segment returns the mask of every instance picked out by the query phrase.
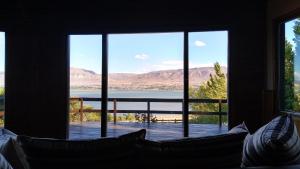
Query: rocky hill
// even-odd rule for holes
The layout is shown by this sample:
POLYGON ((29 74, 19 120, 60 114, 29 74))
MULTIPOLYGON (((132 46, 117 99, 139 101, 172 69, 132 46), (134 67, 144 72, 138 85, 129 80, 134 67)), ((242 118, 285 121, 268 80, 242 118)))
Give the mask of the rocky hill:
MULTIPOLYGON (((155 71, 147 73, 140 74, 126 73, 115 73, 109 74, 108 80, 109 88, 116 89, 136 90, 145 89, 161 89, 172 90, 183 89, 183 69, 178 69, 176 70, 169 70, 155 71)), ((89 70, 82 69, 76 68, 70 68, 70 84, 71 88, 101 88, 101 75, 89 70)), ((214 74, 214 70, 213 67, 202 67, 198 68, 194 68, 190 69, 189 77, 190 81, 189 82, 191 86, 198 86, 202 83, 208 80, 210 74, 214 74)), ((223 72, 227 73, 226 67, 222 67, 223 72)))

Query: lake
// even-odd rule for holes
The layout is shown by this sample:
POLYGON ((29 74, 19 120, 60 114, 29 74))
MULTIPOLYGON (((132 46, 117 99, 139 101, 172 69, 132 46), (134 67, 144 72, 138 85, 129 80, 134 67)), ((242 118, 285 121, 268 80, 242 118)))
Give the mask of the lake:
MULTIPOLYGON (((183 97, 183 91, 173 90, 175 91, 167 90, 109 90, 108 93, 108 97, 111 98, 171 98, 182 99, 183 97)), ((73 97, 81 97, 100 98, 101 96, 101 91, 100 89, 96 90, 87 90, 71 89, 70 96, 73 97)), ((151 109, 154 110, 163 110, 178 111, 182 110, 182 104, 180 103, 151 103, 151 109)), ((117 109, 130 110, 136 109, 141 110, 146 110, 147 103, 137 103, 132 102, 134 103, 117 103, 117 109)), ((87 101, 83 104, 92 106, 96 109, 100 109, 101 107, 101 103, 87 101)), ((111 102, 109 102, 108 107, 108 109, 112 109, 113 106, 111 102)))

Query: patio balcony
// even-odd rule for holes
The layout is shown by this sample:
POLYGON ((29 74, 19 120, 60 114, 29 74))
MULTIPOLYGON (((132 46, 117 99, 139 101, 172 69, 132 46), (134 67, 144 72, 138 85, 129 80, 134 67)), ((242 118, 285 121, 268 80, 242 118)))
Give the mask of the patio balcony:
MULTIPOLYGON (((156 110, 152 108, 152 104, 159 103, 174 103, 182 105, 184 99, 150 98, 108 98, 108 103, 112 105, 108 112, 112 117, 108 124, 107 136, 112 137, 117 136, 144 128, 147 129, 147 139, 154 140, 172 139, 179 138, 183 136, 182 110, 175 111, 171 110, 156 110), (117 109, 119 103, 143 103, 146 105, 144 109, 117 109), (125 114, 132 114, 140 118, 139 120, 130 121, 118 120, 118 117, 125 114)), ((189 104, 215 104, 218 110, 209 112, 207 111, 197 111, 190 109, 189 112, 189 117, 202 116, 213 116, 218 118, 218 122, 211 124, 196 123, 191 121, 189 123, 189 136, 192 137, 204 136, 221 134, 227 132, 228 129, 226 119, 227 113, 224 109, 224 107, 227 103, 227 99, 189 99, 189 104)), ((79 107, 69 112, 72 114, 77 114, 80 119, 76 122, 70 122, 69 133, 69 139, 83 139, 96 138, 100 137, 101 121, 84 121, 85 116, 89 113, 101 113, 101 109, 88 109, 84 108, 84 102, 96 102, 101 103, 101 98, 93 98, 81 97, 79 98, 70 98, 70 101, 79 103, 79 107)))

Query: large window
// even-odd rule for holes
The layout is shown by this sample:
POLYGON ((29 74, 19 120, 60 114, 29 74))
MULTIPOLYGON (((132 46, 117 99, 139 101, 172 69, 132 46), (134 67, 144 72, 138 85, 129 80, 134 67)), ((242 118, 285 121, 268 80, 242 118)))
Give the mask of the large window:
POLYGON ((70 125, 69 138, 74 139, 89 138, 100 137, 100 124, 101 100, 100 102, 101 94, 101 72, 102 62, 101 58, 102 54, 102 35, 71 35, 70 38, 70 94, 69 119, 70 125))
POLYGON ((203 136, 219 134, 227 132, 227 54, 228 42, 227 31, 214 31, 210 32, 182 32, 115 34, 89 35, 70 35, 70 42, 70 139, 93 138, 103 136, 117 136, 144 128, 147 128, 147 139, 158 140, 180 138, 184 136, 203 136))
POLYGON ((189 33, 189 87, 190 108, 189 119, 189 136, 199 136, 199 131, 211 135, 217 134, 221 131, 227 131, 227 69, 228 39, 227 31, 216 31, 214 32, 193 32, 189 33), (209 130, 205 130, 204 128, 209 128, 209 130))
POLYGON ((108 116, 108 132, 109 136, 114 136, 126 133, 142 128, 147 128, 147 138, 155 140, 177 138, 182 137, 182 109, 183 89, 183 33, 146 33, 142 34, 110 34, 108 40, 108 61, 109 65, 108 84, 108 95, 112 100, 109 108, 110 112, 108 116))
POLYGON ((283 28, 285 31, 281 32, 285 34, 281 44, 285 47, 282 48, 282 52, 283 56, 281 60, 282 69, 281 70, 281 98, 281 110, 287 111, 300 112, 300 19, 297 18, 284 23, 283 28))

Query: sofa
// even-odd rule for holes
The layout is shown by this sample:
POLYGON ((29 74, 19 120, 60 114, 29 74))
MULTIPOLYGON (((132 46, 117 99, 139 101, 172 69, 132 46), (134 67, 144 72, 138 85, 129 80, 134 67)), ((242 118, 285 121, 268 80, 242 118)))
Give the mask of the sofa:
MULTIPOLYGON (((276 118, 256 132, 250 134, 247 129, 244 123, 233 128, 228 133, 219 135, 194 138, 185 138, 173 140, 157 141, 145 140, 146 130, 144 129, 117 137, 83 140, 66 140, 46 138, 39 138, 20 135, 15 135, 10 132, 6 135, 12 135, 9 139, 0 146, 0 169, 53 169, 94 169, 98 168, 105 169, 136 169, 140 168, 151 169, 164 169, 201 168, 205 169, 218 168, 276 168, 291 168, 300 168, 300 157, 291 158, 283 158, 284 160, 271 161, 281 156, 288 149, 290 154, 291 146, 297 145, 298 141, 291 141, 291 139, 299 138, 298 134, 294 132, 295 128, 289 127, 294 125, 289 115, 276 118), (259 142, 256 144, 254 139, 265 140, 269 134, 274 140, 267 139, 268 144, 263 145, 268 150, 260 150, 251 155, 256 149, 251 150, 252 142, 255 147, 260 147, 259 142), (273 154, 270 157, 254 156, 260 153, 269 153, 273 154), (280 137, 275 138, 276 133, 280 137), (273 143, 277 144, 274 147, 273 143), (259 133, 262 131, 266 133, 259 133)), ((298 153, 299 147, 293 147, 291 157, 298 153)), ((283 156, 288 157, 288 153, 283 156)))

